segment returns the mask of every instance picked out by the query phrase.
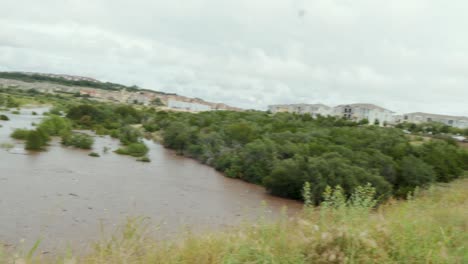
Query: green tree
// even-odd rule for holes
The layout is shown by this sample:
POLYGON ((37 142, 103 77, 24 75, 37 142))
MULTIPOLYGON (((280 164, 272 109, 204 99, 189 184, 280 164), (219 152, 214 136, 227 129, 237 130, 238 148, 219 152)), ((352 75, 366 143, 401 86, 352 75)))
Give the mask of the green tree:
POLYGON ((414 156, 410 155, 402 159, 400 163, 400 173, 398 177, 397 186, 398 189, 397 194, 401 195, 405 197, 407 193, 413 189, 418 186, 425 186, 429 184, 434 182, 437 178, 435 173, 432 167, 420 159, 414 156))
POLYGON ((42 150, 46 143, 47 142, 46 137, 44 132, 40 130, 34 130, 29 132, 27 138, 25 148, 28 150, 42 150))

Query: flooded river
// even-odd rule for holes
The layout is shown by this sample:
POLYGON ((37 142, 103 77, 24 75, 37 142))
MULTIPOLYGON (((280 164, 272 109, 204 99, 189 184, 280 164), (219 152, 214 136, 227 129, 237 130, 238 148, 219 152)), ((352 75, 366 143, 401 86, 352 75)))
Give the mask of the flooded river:
POLYGON ((43 240, 41 250, 64 248, 69 241, 75 249, 83 248, 92 240, 99 239, 102 227, 108 232, 125 222, 128 216, 145 216, 150 218, 152 223, 160 226, 159 234, 163 237, 169 237, 181 231, 185 227, 198 231, 235 225, 244 220, 254 221, 264 211, 267 219, 279 216, 282 207, 287 206, 290 213, 297 212, 302 205, 293 201, 273 197, 266 194, 263 188, 240 181, 227 178, 213 169, 190 159, 178 156, 173 152, 152 141, 145 142, 150 149, 149 156, 152 163, 141 163, 130 157, 117 155, 111 151, 118 148, 119 142, 108 137, 96 137, 93 151, 97 152, 102 156, 96 159, 87 155, 91 152, 61 146, 57 138, 52 141, 46 152, 35 153, 25 151, 23 142, 14 140, 9 137, 14 128, 30 128, 32 122, 39 123, 43 109, 22 109, 20 115, 15 115, 8 112, 0 112, 9 116, 12 121, 0 121, 0 143, 13 143, 14 147, 3 144, 0 150, 0 241, 16 245, 22 243, 30 245, 39 238, 43 240), (268 204, 266 210, 262 205, 262 200, 268 204), (36 111, 40 115, 31 115, 32 111, 36 111), (109 152, 104 152, 104 147, 110 148, 109 152))

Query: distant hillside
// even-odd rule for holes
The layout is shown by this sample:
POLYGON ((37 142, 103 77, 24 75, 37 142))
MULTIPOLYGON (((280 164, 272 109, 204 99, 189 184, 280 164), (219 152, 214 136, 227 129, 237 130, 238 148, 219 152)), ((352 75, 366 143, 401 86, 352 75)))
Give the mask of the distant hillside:
POLYGON ((174 93, 168 93, 141 88, 137 86, 128 86, 120 84, 108 82, 102 82, 93 78, 78 76, 60 74, 21 72, 0 72, 0 86, 11 87, 17 87, 21 89, 35 89, 44 92, 53 93, 58 92, 86 94, 88 96, 99 99, 129 103, 134 102, 148 104, 157 98, 165 105, 171 100, 188 103, 200 104, 208 106, 213 110, 229 110, 240 111, 241 109, 221 103, 208 102, 198 98, 192 98, 178 95, 174 93))
POLYGON ((66 75, 51 74, 35 73, 11 72, 0 72, 0 78, 17 80, 27 82, 46 82, 58 84, 68 86, 82 86, 101 89, 108 90, 120 90, 125 89, 129 91, 137 91, 140 89, 135 86, 131 86, 131 87, 119 84, 107 82, 101 82, 92 78, 76 76, 66 75))

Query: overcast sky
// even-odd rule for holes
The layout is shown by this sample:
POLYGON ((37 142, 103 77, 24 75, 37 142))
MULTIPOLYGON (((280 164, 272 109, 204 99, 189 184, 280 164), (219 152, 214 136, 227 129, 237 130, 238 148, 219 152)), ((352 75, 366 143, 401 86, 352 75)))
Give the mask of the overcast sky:
POLYGON ((468 0, 208 0, 39 0, 1 0, 0 19, 0 71, 28 71, 73 74, 163 91, 225 103, 246 108, 266 109, 267 104, 290 103, 323 103, 331 105, 360 102, 377 104, 398 112, 421 111, 468 116, 468 0))

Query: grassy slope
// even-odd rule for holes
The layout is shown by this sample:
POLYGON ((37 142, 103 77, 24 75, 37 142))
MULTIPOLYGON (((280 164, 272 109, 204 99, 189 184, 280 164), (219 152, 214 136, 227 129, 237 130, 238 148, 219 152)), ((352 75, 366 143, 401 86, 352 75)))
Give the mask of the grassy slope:
MULTIPOLYGON (((356 208, 343 208, 335 210, 313 209, 306 209, 299 218, 291 219, 285 218, 274 223, 268 223, 261 220, 255 225, 246 224, 240 227, 226 232, 200 235, 187 235, 177 242, 156 242, 148 238, 140 220, 130 221, 122 228, 122 232, 111 240, 97 243, 90 255, 79 257, 60 258, 57 263, 468 263, 468 186, 468 179, 465 178, 444 186, 440 185, 421 192, 408 201, 390 201, 372 213, 356 208)), ((46 259, 36 259, 37 263, 55 262, 46 259)), ((19 263, 29 263, 23 257, 19 263)), ((2 260, 11 260, 4 256, 2 260)))

